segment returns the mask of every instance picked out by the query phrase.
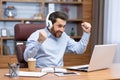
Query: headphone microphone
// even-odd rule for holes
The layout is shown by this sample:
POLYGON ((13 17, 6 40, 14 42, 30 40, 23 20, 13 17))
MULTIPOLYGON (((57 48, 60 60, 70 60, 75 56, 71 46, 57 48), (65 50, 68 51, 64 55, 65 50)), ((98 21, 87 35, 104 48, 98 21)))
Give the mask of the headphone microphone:
POLYGON ((52 26, 52 22, 53 21, 49 20, 50 15, 54 12, 50 12, 50 14, 49 12, 46 18, 46 27, 47 25, 48 29, 51 29, 53 25, 52 26))

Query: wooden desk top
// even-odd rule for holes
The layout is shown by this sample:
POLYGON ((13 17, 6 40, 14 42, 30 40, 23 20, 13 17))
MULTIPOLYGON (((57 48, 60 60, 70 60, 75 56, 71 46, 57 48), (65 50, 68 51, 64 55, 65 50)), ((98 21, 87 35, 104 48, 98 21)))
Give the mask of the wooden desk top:
MULTIPOLYGON (((80 75, 68 76, 60 76, 62 77, 58 76, 57 76, 53 73, 49 73, 46 75, 38 78, 32 77, 19 77, 15 79, 16 80, 109 80, 113 79, 118 78, 120 79, 120 64, 113 64, 111 67, 111 68, 103 70, 96 71, 90 72, 83 72, 77 71, 81 74, 80 75)), ((15 78, 10 78, 6 76, 4 76, 7 72, 8 74, 8 69, 0 69, 0 80, 14 80, 14 79, 15 78)), ((26 69, 21 69, 24 70, 28 70, 26 69)))

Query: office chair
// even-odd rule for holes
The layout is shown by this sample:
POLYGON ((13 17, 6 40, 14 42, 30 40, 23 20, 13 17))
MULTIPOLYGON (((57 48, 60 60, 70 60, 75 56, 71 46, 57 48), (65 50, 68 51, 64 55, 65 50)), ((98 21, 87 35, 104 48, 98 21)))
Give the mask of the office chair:
POLYGON ((31 34, 32 33, 37 30, 40 29, 44 28, 46 26, 43 24, 16 24, 14 28, 15 37, 16 45, 15 44, 16 51, 16 55, 19 65, 20 63, 20 68, 27 68, 28 66, 27 62, 25 61, 23 55, 25 48, 25 43, 27 39, 31 34))

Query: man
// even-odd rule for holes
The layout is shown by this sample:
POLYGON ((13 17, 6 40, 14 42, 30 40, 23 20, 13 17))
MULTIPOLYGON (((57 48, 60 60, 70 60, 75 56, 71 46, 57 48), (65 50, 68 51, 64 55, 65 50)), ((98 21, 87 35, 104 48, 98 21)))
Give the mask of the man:
POLYGON ((28 58, 36 58, 36 67, 51 67, 62 66, 64 65, 63 61, 63 57, 66 50, 70 52, 73 52, 77 54, 81 54, 85 51, 89 40, 91 28, 91 25, 89 23, 85 22, 81 24, 83 31, 83 35, 80 41, 79 42, 75 42, 74 39, 70 38, 64 31, 65 31, 65 27, 68 19, 68 17, 65 13, 57 11, 52 13, 47 16, 46 21, 47 24, 46 28, 38 30, 32 34, 31 35, 28 39, 26 44, 26 48, 24 54, 24 58, 27 62, 28 58))

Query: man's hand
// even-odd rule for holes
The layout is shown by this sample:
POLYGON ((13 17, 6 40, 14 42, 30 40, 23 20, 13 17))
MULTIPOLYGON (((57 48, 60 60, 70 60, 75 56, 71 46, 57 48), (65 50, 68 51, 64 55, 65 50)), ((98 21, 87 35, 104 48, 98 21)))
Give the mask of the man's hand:
POLYGON ((87 22, 83 22, 81 25, 84 32, 89 33, 91 32, 91 24, 87 22))
POLYGON ((46 40, 47 36, 46 32, 43 30, 41 30, 39 34, 39 36, 38 40, 41 44, 42 43, 46 40))

